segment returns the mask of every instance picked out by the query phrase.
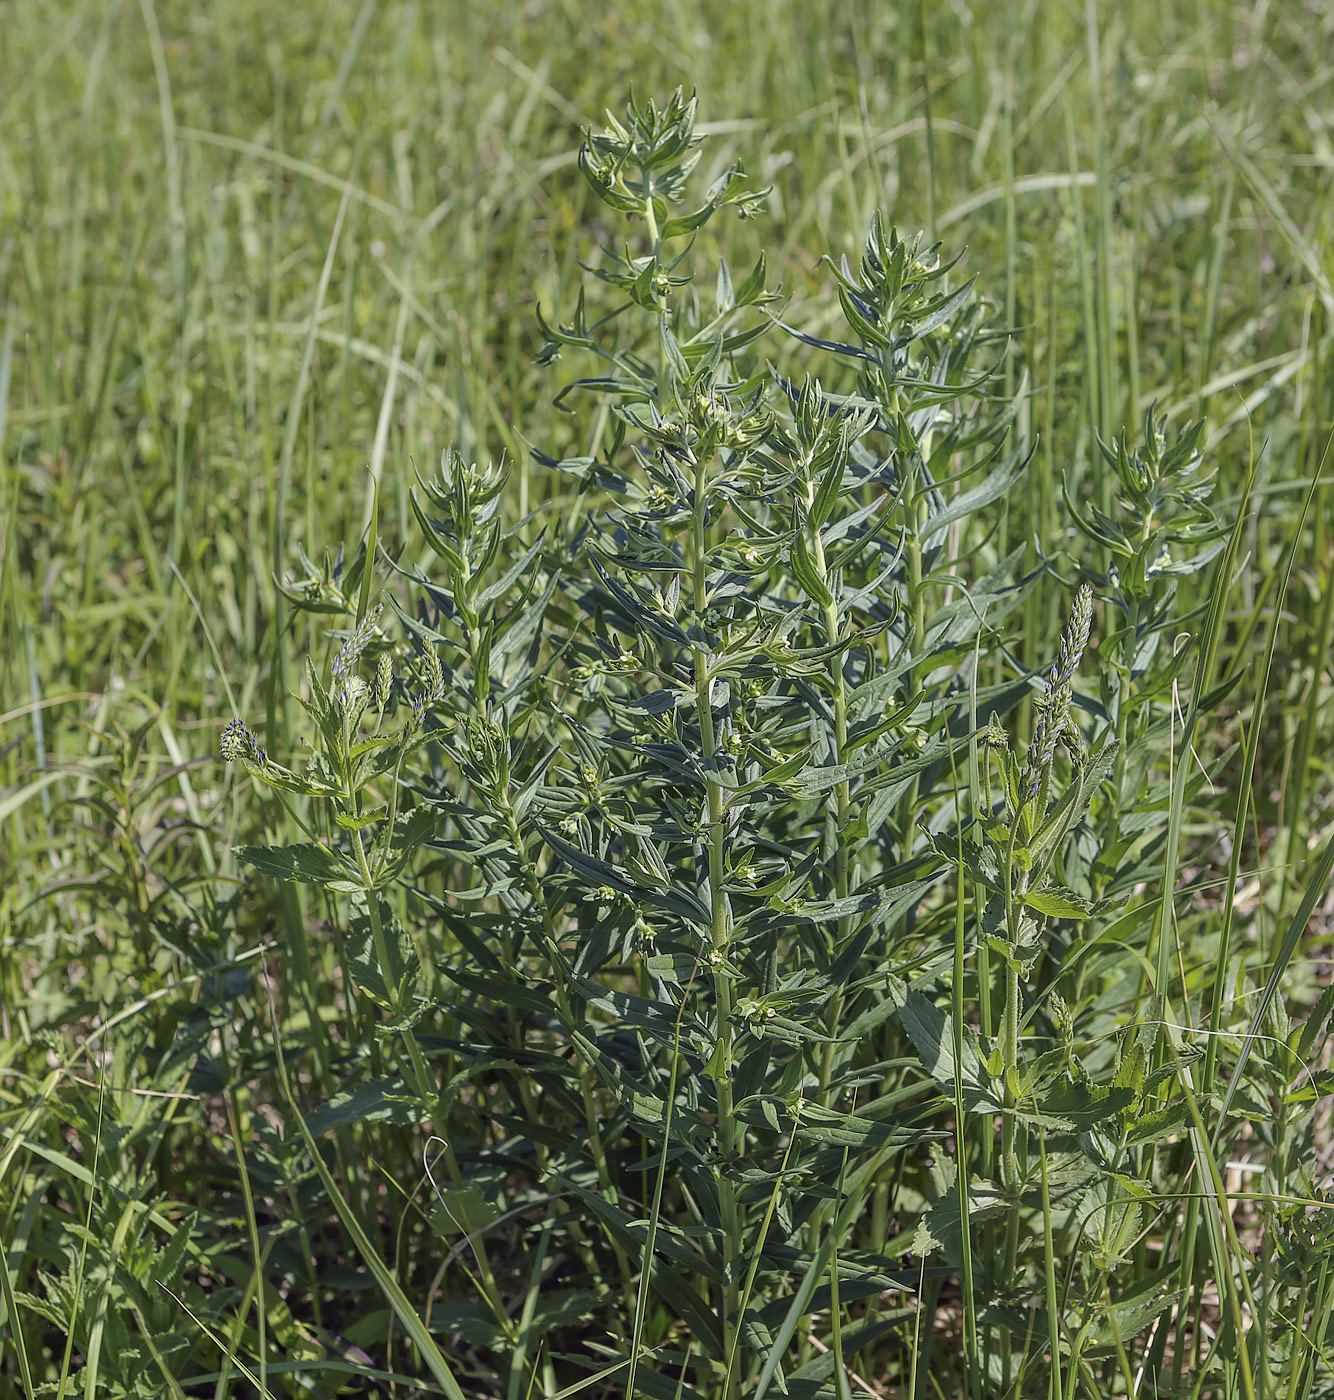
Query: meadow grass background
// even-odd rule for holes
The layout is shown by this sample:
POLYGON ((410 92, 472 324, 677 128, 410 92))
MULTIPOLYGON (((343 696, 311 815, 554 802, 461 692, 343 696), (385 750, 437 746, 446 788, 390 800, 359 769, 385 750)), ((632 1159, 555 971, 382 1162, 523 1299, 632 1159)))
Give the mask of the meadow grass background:
MULTIPOLYGON (((728 226, 733 267, 762 241, 799 323, 817 329, 831 308, 815 263, 824 251, 856 255, 872 210, 969 250, 964 265, 1015 332, 1008 380, 1032 385, 1016 435, 1037 445, 1027 487, 1007 502, 1004 530, 1055 555, 1067 534, 1058 486, 1087 489, 1101 469, 1094 438, 1135 424, 1153 401, 1179 419, 1204 415, 1224 512, 1264 444, 1221 665, 1252 648, 1275 601, 1267 589, 1334 416, 1334 14, 1322 3, 914 4, 454 3, 0 3, 0 894, 0 1393, 25 1393, 12 1336, 21 1307, 36 1379, 111 1386, 113 1338, 190 1333, 200 1375, 222 1354, 151 1281, 170 1270, 139 1237, 140 1212, 171 1220, 241 1288, 231 1346, 246 1338, 259 1280, 243 1224, 280 1178, 244 1158, 252 1127, 281 1120, 257 996, 208 1010, 227 978, 249 979, 260 952, 278 960, 315 913, 268 893, 227 909, 240 875, 231 847, 282 821, 244 795, 215 758, 218 731, 235 712, 266 719, 279 749, 286 688, 304 651, 324 646, 318 622, 291 616, 274 581, 359 540, 377 481, 382 542, 409 536, 411 465, 428 471, 445 446, 516 463, 506 514, 571 519, 591 506, 530 465, 527 443, 568 448, 570 431, 548 405, 561 380, 536 366, 535 306, 567 312, 601 227, 574 163, 581 130, 627 97, 698 88, 710 170, 738 159, 770 193, 763 225, 728 226), (61 1288, 94 1316, 97 1349, 61 1350, 61 1288), (185 894, 213 925, 164 920, 164 891, 185 894), (177 1063, 172 1048, 199 1030, 220 1059, 177 1063)), ((1243 871, 1244 926, 1256 973, 1299 901, 1331 816, 1332 497, 1322 488, 1300 536, 1254 777, 1254 842, 1243 871)), ((1283 990, 1297 1017, 1328 978, 1329 902, 1323 895, 1283 990)), ((1242 734, 1250 694, 1214 716, 1202 742, 1215 756, 1242 734)), ((318 1187, 292 1163, 291 1198, 300 1230, 321 1230, 318 1187)), ((308 982, 336 1001, 337 962, 315 930, 308 982)), ((1049 589, 1026 602, 1026 623, 1051 639, 1064 599, 1049 589)), ((269 1290, 270 1338, 299 1356, 304 1334, 269 1290)), ((234 1369, 188 1393, 249 1394, 234 1369)), ((295 1026, 313 1011, 284 985, 277 1011, 295 1026)), ((172 1392, 142 1339, 146 1393, 172 1392)), ((351 1261, 325 1280, 362 1298, 351 1261)))

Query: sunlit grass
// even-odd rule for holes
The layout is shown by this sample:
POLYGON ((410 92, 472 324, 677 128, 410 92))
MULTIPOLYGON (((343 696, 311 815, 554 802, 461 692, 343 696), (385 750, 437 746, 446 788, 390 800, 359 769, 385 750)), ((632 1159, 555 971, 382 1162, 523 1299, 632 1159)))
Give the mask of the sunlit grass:
MULTIPOLYGON (((738 282, 764 247, 783 320, 816 337, 843 335, 824 253, 857 259, 872 213, 947 241, 1013 338, 987 393, 1020 400, 1004 449, 1033 456, 1020 484, 950 544, 960 561, 1054 562, 980 654, 980 689, 1048 669, 1083 553, 1060 494, 1108 509, 1117 489, 1097 441, 1137 431, 1147 409, 1198 418, 1234 560, 1181 578, 1170 645, 1191 659, 1161 697, 1151 741, 1172 837, 1156 929, 1137 943, 1108 910, 1090 964, 1124 946, 1124 978, 1082 983, 1116 1033, 1076 1047, 1098 1078, 1141 1025, 1167 1024, 1148 1067, 1180 1105, 1156 1164, 1170 1190, 1106 1274, 1117 1299, 1177 1259, 1188 1287, 1143 1339, 1104 1346, 1050 1315, 1074 1284, 1061 1238, 1036 1240, 1032 1331, 1005 1342, 986 1306, 1010 1242, 989 1218, 966 1265, 924 1274, 915 1234, 928 1180, 917 1157, 851 1188, 865 1208, 837 1249, 882 1248, 918 1282, 879 1301, 885 1333, 847 1343, 862 1313, 830 1307, 791 1344, 829 1394, 1170 1394, 1310 1396, 1326 1383, 1331 1270, 1324 1210, 1303 1207, 1328 1174, 1324 1033, 1297 1028, 1328 979, 1333 547, 1326 447, 1333 424, 1329 14, 1319 5, 940 6, 625 4, 265 6, 242 0, 196 7, 140 4, 0 5, 0 872, 0 1389, 50 1395, 63 1374, 84 1394, 366 1393, 453 1376, 466 1395, 554 1395, 578 1377, 557 1349, 606 1367, 624 1335, 549 1316, 550 1240, 525 1216, 521 1265, 463 1234, 506 1196, 499 1162, 468 1175, 438 1152, 408 1107, 379 1103, 369 1121, 334 1096, 397 1075, 400 1048, 372 1031, 336 895, 255 881, 233 848, 303 841, 304 809, 234 782, 216 758, 216 736, 234 714, 248 717, 275 758, 299 766, 304 658, 331 656, 366 523, 401 568, 436 567, 409 500, 451 443, 470 461, 510 460, 500 518, 523 539, 573 538, 608 502, 530 455, 576 456, 609 425, 549 407, 584 361, 539 368, 537 315, 569 317, 596 244, 621 237, 577 175, 580 129, 637 95, 698 87, 709 178, 739 159, 765 196, 759 220, 704 230, 695 256, 710 267, 722 245, 738 282), (489 1293, 510 1309, 512 1345, 488 1352, 465 1304, 489 1293), (318 1113, 321 1172, 297 1128, 296 1104, 318 1113), (833 1326, 857 1362, 819 1369, 833 1326), (1050 1346, 1087 1357, 1046 1378, 1050 1346), (328 614, 293 609, 281 590, 328 602, 328 614), (1239 1056, 1265 1068, 1233 1086, 1239 1056)), ((1005 1029, 998 955, 983 951, 967 982, 969 1025, 990 1039, 1005 1029)), ((491 1081, 463 1090, 450 1131, 504 1150, 491 1081)), ((1090 707, 1115 659, 1097 628, 1084 670, 1090 707)), ((655 1301, 640 1323, 682 1355, 694 1346, 655 1301)), ((1021 754, 1039 717, 1027 693, 1007 723, 1021 754)), ((954 774, 968 806, 985 778, 976 748, 954 774)), ((981 1179, 1004 1173, 1000 1136, 975 1148, 981 1179)), ((826 372, 815 351, 782 347, 787 373, 826 372)), ((938 997, 962 1027, 964 976, 938 997)), ((958 881, 961 921, 978 893, 958 881)))

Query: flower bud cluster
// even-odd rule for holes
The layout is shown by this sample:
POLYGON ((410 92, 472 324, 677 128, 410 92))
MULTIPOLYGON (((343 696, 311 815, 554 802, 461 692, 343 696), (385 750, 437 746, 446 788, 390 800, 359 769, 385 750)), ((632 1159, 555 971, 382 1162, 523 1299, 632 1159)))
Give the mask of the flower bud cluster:
POLYGON ((220 740, 219 749, 221 757, 228 762, 247 760, 261 765, 267 762, 267 754, 259 745, 255 735, 241 718, 235 716, 225 728, 220 740))
POLYGON ((1038 703, 1039 716, 1025 759, 1021 780, 1022 799, 1027 802, 1037 795, 1042 778, 1052 763, 1056 746, 1066 729, 1073 692, 1073 679, 1089 640, 1092 620, 1093 596, 1091 587, 1084 583, 1079 589, 1059 645, 1057 658, 1046 681, 1045 694, 1038 703))
POLYGON ((373 690, 373 697, 376 707, 381 710, 386 708, 391 694, 393 679, 393 669, 391 656, 386 652, 381 655, 378 662, 373 690))
POLYGON ((383 608, 378 603, 368 611, 365 617, 353 633, 349 635, 335 657, 332 667, 334 681, 345 682, 350 678, 359 659, 378 631, 378 620, 383 608))
POLYGON ((414 697, 413 704, 414 723, 419 726, 423 723, 427 712, 443 699, 446 687, 443 669, 435 646, 428 646, 425 651, 423 661, 423 689, 414 697))

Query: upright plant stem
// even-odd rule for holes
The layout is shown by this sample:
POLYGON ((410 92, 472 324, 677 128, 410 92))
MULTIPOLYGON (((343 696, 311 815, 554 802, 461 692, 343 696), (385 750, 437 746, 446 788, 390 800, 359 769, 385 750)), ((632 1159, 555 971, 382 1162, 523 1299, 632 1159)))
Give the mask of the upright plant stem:
MULTIPOLYGON (((722 1167, 717 1180, 723 1238, 724 1276, 721 1316, 725 1354, 731 1355, 739 1337, 741 1235, 735 1187, 728 1174, 739 1150, 731 1080, 733 996, 727 961, 730 932, 725 886, 725 804, 721 785, 706 778, 706 811, 710 904, 709 952, 716 992, 713 1065, 717 1107, 717 1135, 722 1167)), ((703 631, 708 600, 707 579, 708 524, 707 513, 708 457, 702 454, 695 465, 690 540, 691 597, 697 625, 703 631)), ((711 653, 706 645, 693 646, 693 667, 702 764, 706 773, 713 775, 720 756, 712 713, 711 653)), ((663 267, 663 242, 653 204, 653 183, 650 171, 644 167, 644 214, 656 270, 663 267)), ((669 386, 665 355, 660 355, 659 400, 665 404, 669 386)), ((666 296, 660 291, 656 296, 661 328, 669 329, 666 296)), ((730 1369, 725 1383, 728 1399, 738 1393, 739 1375, 730 1369)))
MULTIPOLYGON (((845 779, 835 787, 835 898, 846 899, 852 890, 851 853, 847 833, 852 814, 850 783, 845 779)), ((848 716, 847 689, 841 652, 830 658, 830 677, 833 693, 834 745, 831 761, 835 766, 844 764, 848 738, 848 716)), ((828 567, 820 530, 812 529, 811 549, 819 575, 832 600, 823 607, 823 617, 826 646, 835 647, 841 638, 842 626, 841 612, 828 567)), ((841 1020, 844 996, 840 986, 833 994, 826 1019, 826 1030, 829 1037, 822 1054, 819 1087, 819 1102, 827 1106, 837 1046, 834 1037, 841 1020)), ((846 915, 838 920, 835 946, 841 946, 851 930, 851 917, 846 915)), ((814 501, 814 483, 807 483, 807 506, 814 501)))
MULTIPOLYGON (((714 1074, 717 1099, 717 1132, 722 1165, 718 1182, 724 1253, 723 1330, 725 1353, 730 1353, 739 1325, 739 1275, 741 1243, 735 1188, 728 1173, 739 1151, 731 1080, 732 1032, 732 991, 727 960, 730 933, 725 889, 725 807, 721 785, 706 780, 708 860, 710 891, 710 952, 716 991, 714 1074)), ((697 624, 702 628, 707 602, 707 460, 700 460, 695 469, 692 532, 692 597, 697 624)), ((711 654, 704 645, 696 645, 694 652, 695 700, 700 731, 701 757, 705 772, 712 775, 719 754, 712 712, 711 654)), ((728 1379, 729 1392, 735 1395, 738 1379, 734 1372, 728 1379)))
MULTIPOLYGON (((361 830, 352 832, 352 844, 363 883, 376 958, 390 993, 395 1016, 400 1022, 402 1039, 407 1049, 418 1094, 431 1108, 433 1129, 444 1141, 449 1142, 447 1125, 440 1119, 439 1088, 427 1065, 408 1018, 403 982, 395 976, 380 912, 378 892, 369 866, 361 830)), ((479 1239, 474 1242, 474 1251, 485 1289, 494 1308, 502 1307, 500 1294, 483 1243, 479 1239)))
MULTIPOLYGON (((551 969, 558 1010, 563 1025, 572 1030, 576 1025, 574 1013, 564 981, 555 920, 541 883, 540 872, 530 853, 526 837, 512 808, 505 803, 503 811, 511 844, 519 860, 530 895, 541 919, 546 950, 551 969)), ((600 1188, 609 1201, 616 1203, 620 1197, 612 1180, 587 1061, 581 1052, 573 1056, 585 1122, 600 1188)), ((633 1305, 633 1270, 621 1244, 614 1239, 612 1243, 624 1287, 633 1305)), ((525 1111, 536 1114, 525 1085, 520 1089, 525 1111)), ((544 1147, 536 1146, 540 1157, 545 1151, 544 1147)), ((582 1230, 576 1230, 576 1237, 582 1238, 582 1230)))
MULTIPOLYGON (((1010 1288, 1017 1286, 1018 1248, 1022 1181, 1017 1152, 1017 1110, 1020 1086, 1018 1066, 1019 1016, 1021 993, 1019 971, 1012 951, 1006 958, 1001 1044, 1003 1067, 1003 1098, 1001 1166, 1007 1204, 1003 1286, 1010 1288)), ((1003 864, 1006 926, 1011 945, 1018 944, 1020 933, 1016 902, 1014 852, 1025 809, 1021 808, 1014 816, 1003 864)), ((1001 1336, 1003 1374, 1007 1387, 1011 1378, 1011 1337, 1008 1329, 1003 1329, 1001 1336)))

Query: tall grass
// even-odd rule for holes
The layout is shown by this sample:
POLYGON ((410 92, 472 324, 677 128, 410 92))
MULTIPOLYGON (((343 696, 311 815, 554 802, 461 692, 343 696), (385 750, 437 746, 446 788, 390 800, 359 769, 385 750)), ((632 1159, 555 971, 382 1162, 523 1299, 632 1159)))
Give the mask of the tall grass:
POLYGON ((1316 1395, 1328 1384, 1327 1070, 1331 637, 1329 15, 1316 4, 660 7, 140 4, 0 5, 0 500, 0 870, 0 1386, 18 1394, 605 1394, 1316 1395), (702 396, 741 436, 717 451, 838 465, 839 511, 873 506, 869 469, 909 443, 821 438, 818 398, 745 402, 772 361, 796 391, 806 371, 888 413, 900 386, 771 326, 862 349, 823 253, 857 268, 875 212, 967 256, 949 276, 1006 336, 974 345, 968 414, 989 436, 932 468, 947 500, 1011 462, 1008 488, 923 537, 940 500, 889 477, 880 615, 841 602, 883 537, 847 559, 790 480, 754 506, 706 473, 670 512, 631 457, 683 380, 668 341, 705 333, 725 255, 734 292, 764 249, 763 339, 726 350, 737 377, 702 396), (699 190, 740 160, 757 218, 705 226, 681 275, 605 328, 617 375, 648 373, 631 398, 554 397, 597 363, 573 345, 552 365, 543 330, 618 304, 582 267, 606 248, 660 258, 645 222, 602 205, 577 168, 581 128, 682 83, 701 92, 699 190), (719 783, 660 772, 607 735, 719 765, 810 760, 836 772, 827 791, 792 786, 753 830, 719 783), (705 632, 669 642, 634 615, 667 578, 632 523, 645 510, 679 557, 705 632), (790 642, 720 686, 722 646, 751 596, 798 617, 790 642), (744 886, 820 906, 808 930, 790 909, 734 954, 744 886), (1051 671, 1081 577, 1097 595, 1088 651, 1051 671), (752 560, 719 554, 742 506, 772 534, 752 560), (236 714, 233 748, 266 782, 235 781, 216 758, 217 733, 236 714), (708 918, 696 945, 674 923, 702 896, 708 918), (715 568, 748 580, 717 617, 715 568), (635 700, 682 691, 680 721, 635 700), (352 729, 330 715, 360 673, 352 729), (703 817, 699 848, 661 831, 703 817))

